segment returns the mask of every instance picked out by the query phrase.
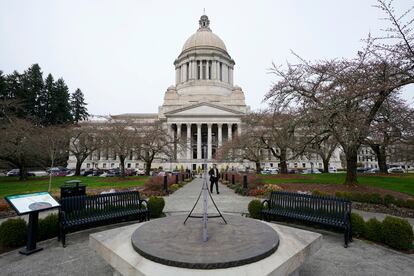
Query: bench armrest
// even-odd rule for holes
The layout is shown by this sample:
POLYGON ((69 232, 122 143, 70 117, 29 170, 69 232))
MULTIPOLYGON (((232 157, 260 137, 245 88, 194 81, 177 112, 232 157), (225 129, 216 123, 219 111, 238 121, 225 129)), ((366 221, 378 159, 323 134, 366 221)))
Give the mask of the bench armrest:
POLYGON ((140 199, 139 202, 139 207, 140 209, 144 206, 142 204, 144 201, 145 205, 145 208, 148 209, 148 201, 144 199, 140 199))
POLYGON ((270 209, 270 201, 267 199, 263 201, 262 203, 262 207, 264 210, 265 207, 265 203, 267 205, 267 209, 270 209))

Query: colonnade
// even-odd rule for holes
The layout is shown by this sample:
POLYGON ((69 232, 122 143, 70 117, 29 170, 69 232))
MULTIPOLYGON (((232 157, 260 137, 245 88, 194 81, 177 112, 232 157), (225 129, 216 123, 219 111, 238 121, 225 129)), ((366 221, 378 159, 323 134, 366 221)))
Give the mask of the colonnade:
POLYGON ((207 159, 212 159, 215 150, 223 144, 223 140, 225 141, 232 140, 233 136, 241 134, 241 127, 240 123, 168 123, 168 129, 170 137, 174 137, 178 143, 185 144, 185 151, 179 152, 178 146, 177 148, 176 159, 185 159, 189 160, 194 159, 203 159, 204 155, 202 151, 203 145, 207 145, 207 159))

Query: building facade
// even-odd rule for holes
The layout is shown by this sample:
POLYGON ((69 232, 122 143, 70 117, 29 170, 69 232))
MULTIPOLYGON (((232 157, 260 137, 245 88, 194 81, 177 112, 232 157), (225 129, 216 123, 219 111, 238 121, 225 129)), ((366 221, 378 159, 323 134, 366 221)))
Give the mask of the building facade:
MULTIPOLYGON (((175 85, 170 86, 165 93, 163 103, 155 114, 123 114, 110 117, 114 119, 128 118, 138 121, 162 121, 171 137, 183 142, 187 145, 178 150, 172 161, 159 158, 153 162, 153 168, 162 167, 168 169, 181 168, 195 170, 202 164, 205 158, 209 164, 218 163, 213 158, 219 147, 225 142, 242 133, 242 118, 251 110, 246 104, 243 90, 232 82, 235 68, 235 62, 230 55, 222 39, 211 31, 209 18, 204 14, 199 21, 199 29, 187 39, 180 53, 174 62, 175 70, 175 85)), ((115 168, 119 166, 119 161, 116 157, 108 158, 98 153, 90 156, 83 164, 83 168, 100 168, 104 169, 115 168)), ((248 167, 254 167, 254 163, 245 161, 238 163, 219 163, 220 168, 231 167, 241 169, 248 167)), ((144 168, 144 163, 132 155, 126 161, 126 168, 144 168)), ((292 167, 309 168, 315 164, 319 167, 320 161, 303 160, 292 163, 292 167)), ((278 162, 269 155, 268 159, 263 161, 264 167, 277 167, 278 162)), ((339 151, 332 159, 332 166, 340 167, 339 151)), ((73 156, 69 157, 69 167, 74 167, 76 162, 73 156)), ((100 117, 100 121, 108 118, 100 117)), ((91 121, 97 120, 95 116, 91 121)))

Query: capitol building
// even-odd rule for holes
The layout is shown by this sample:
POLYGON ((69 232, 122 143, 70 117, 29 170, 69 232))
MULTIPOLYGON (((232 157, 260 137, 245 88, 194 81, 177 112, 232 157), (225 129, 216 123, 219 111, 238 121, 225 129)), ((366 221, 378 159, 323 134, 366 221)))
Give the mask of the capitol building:
MULTIPOLYGON (((187 39, 174 63, 175 71, 175 85, 170 86, 165 93, 163 104, 158 108, 158 113, 150 114, 123 114, 111 116, 111 119, 131 119, 135 121, 161 121, 168 130, 170 136, 184 142, 187 146, 179 148, 173 161, 160 157, 152 163, 152 168, 162 167, 168 169, 180 168, 196 170, 206 158, 209 164, 218 163, 219 168, 231 167, 241 169, 248 167, 255 167, 254 163, 248 161, 237 163, 220 163, 213 159, 220 145, 238 135, 242 135, 242 118, 250 111, 250 107, 246 105, 244 91, 232 82, 235 68, 235 63, 221 38, 212 32, 209 19, 206 15, 202 15, 199 21, 199 26, 197 31, 187 39)), ((116 157, 112 159, 100 154, 92 154, 82 165, 82 169, 93 168, 116 168, 120 165, 116 157)), ((144 168, 144 163, 133 156, 125 161, 125 168, 144 168)), ((290 167, 310 168, 310 160, 300 160, 289 163, 290 167)), ((269 158, 263 161, 263 167, 277 167, 278 163, 269 153, 269 158)), ((332 156, 331 163, 338 168, 340 167, 339 151, 332 156)), ((68 167, 75 167, 76 161, 74 157, 69 156, 68 167)), ((316 167, 322 168, 322 161, 312 160, 316 167)))

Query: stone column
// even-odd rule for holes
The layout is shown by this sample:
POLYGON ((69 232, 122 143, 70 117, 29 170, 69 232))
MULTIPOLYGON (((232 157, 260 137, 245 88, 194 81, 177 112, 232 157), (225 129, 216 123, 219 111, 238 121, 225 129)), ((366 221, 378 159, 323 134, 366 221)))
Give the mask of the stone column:
POLYGON ((177 159, 181 157, 180 154, 181 156, 181 148, 179 147, 181 138, 181 123, 178 123, 177 126, 177 131, 176 135, 177 133, 176 142, 176 151, 177 149, 176 157, 177 159))
POLYGON ((241 135, 241 123, 237 124, 237 131, 239 138, 241 135))
POLYGON ((187 159, 192 159, 191 154, 192 154, 191 137, 191 124, 187 124, 187 159))
POLYGON ((167 138, 172 139, 173 138, 172 133, 172 124, 168 123, 167 126, 167 133, 169 137, 167 138))
POLYGON ((218 124, 218 146, 219 148, 222 144, 222 124, 218 124))
POLYGON ((227 124, 228 128, 228 141, 232 140, 232 124, 228 123, 230 124, 227 124))
POLYGON ((214 60, 212 60, 212 72, 211 76, 212 78, 210 79, 214 80, 218 79, 216 77, 216 70, 217 72, 216 68, 217 64, 216 66, 216 61, 214 60))
POLYGON ((178 123, 177 126, 177 140, 180 140, 181 136, 181 123, 178 123))
POLYGON ((208 126, 208 127, 207 144, 208 154, 207 156, 209 160, 212 158, 212 124, 210 123, 206 125, 208 126))
POLYGON ((197 126, 197 159, 202 159, 202 155, 201 152, 202 154, 201 138, 201 123, 198 123, 197 126))
POLYGON ((180 76, 179 72, 180 74, 179 68, 176 68, 175 72, 176 70, 176 84, 178 84, 180 80, 180 76))

